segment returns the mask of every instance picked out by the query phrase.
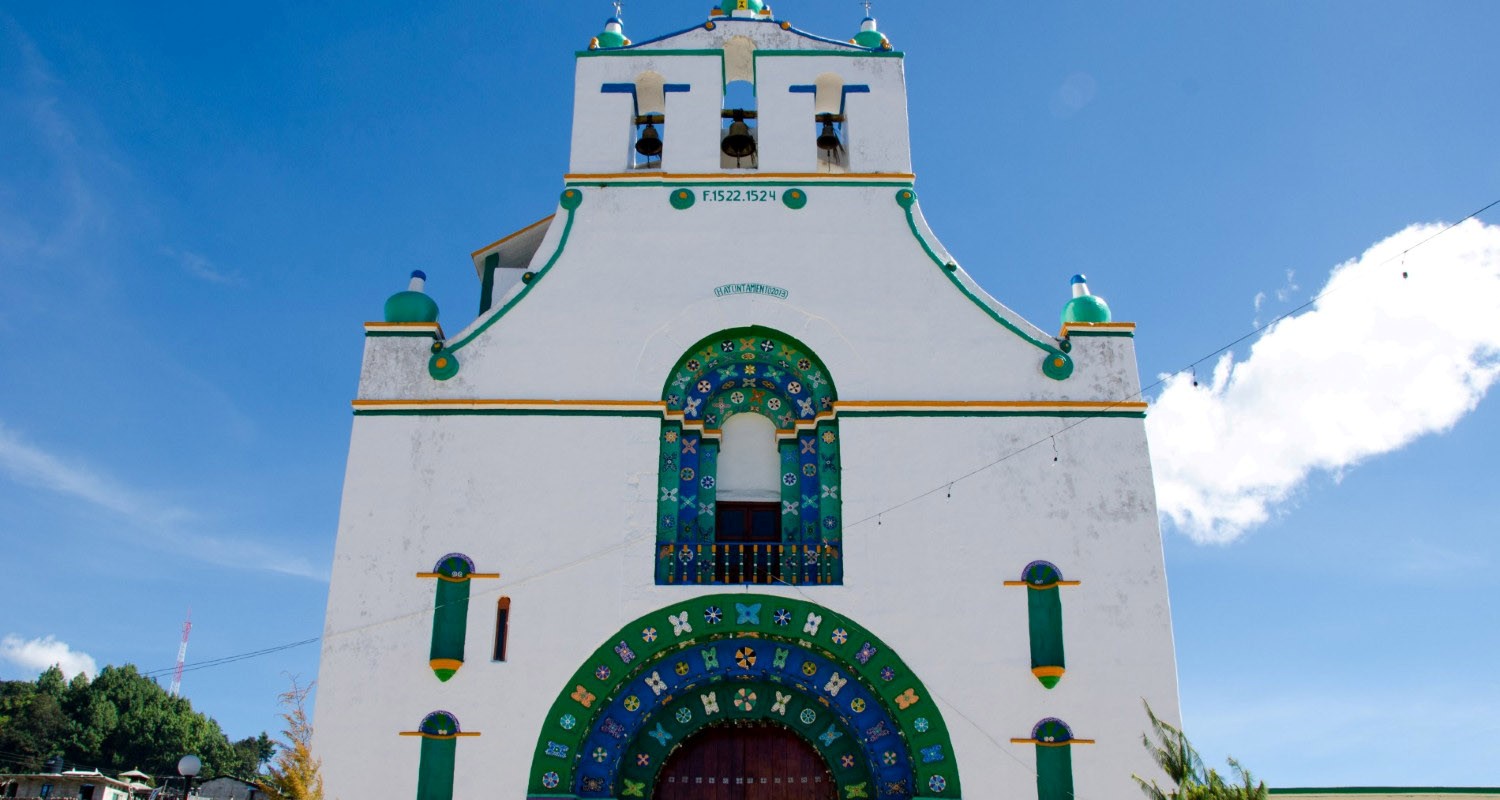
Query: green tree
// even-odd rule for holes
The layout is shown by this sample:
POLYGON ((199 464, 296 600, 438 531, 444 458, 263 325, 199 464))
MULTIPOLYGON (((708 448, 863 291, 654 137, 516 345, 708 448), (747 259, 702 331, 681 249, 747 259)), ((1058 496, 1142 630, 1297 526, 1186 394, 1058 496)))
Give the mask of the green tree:
POLYGON ((285 728, 282 732, 284 738, 275 743, 280 749, 262 782, 268 800, 323 800, 323 780, 320 774, 321 761, 313 756, 311 749, 312 728, 305 711, 305 701, 314 684, 302 686, 293 677, 291 688, 279 696, 285 728))
POLYGON ((54 667, 43 673, 35 682, 9 681, 0 684, 0 750, 12 757, 15 770, 39 771, 48 758, 63 753, 70 730, 69 719, 63 708, 64 685, 60 670, 54 667))
POLYGON ((237 761, 235 774, 247 778, 258 774, 262 766, 272 758, 276 752, 275 744, 266 733, 262 732, 256 737, 249 737, 232 743, 237 761))
POLYGON ((1175 788, 1162 789, 1155 780, 1148 781, 1137 775, 1132 776, 1149 800, 1268 800, 1268 790, 1264 783, 1255 781, 1251 773, 1232 758, 1227 761, 1234 774, 1232 782, 1213 769, 1205 766, 1200 756, 1181 730, 1159 719, 1147 703, 1146 710, 1151 726, 1151 733, 1142 735, 1142 743, 1175 788))
POLYGON ((56 666, 45 671, 34 681, 0 682, 0 746, 17 770, 38 771, 49 757, 60 754, 70 765, 115 770, 138 768, 153 774, 175 774, 177 759, 190 752, 204 760, 204 776, 231 775, 251 778, 272 754, 270 738, 264 733, 232 744, 214 719, 194 711, 188 699, 171 696, 159 685, 132 666, 106 667, 92 680, 81 674, 67 682, 56 666))

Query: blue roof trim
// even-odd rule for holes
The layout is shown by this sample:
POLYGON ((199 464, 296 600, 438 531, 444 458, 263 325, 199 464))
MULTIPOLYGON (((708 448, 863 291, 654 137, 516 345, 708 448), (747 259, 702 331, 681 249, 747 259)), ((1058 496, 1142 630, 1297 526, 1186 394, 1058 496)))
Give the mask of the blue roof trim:
MULTIPOLYGON (((880 48, 867 48, 842 41, 816 35, 795 27, 787 27, 787 31, 803 38, 837 46, 853 52, 881 52, 880 48)), ((611 50, 635 50, 647 45, 664 41, 703 28, 703 22, 693 26, 639 42, 617 48, 600 48, 611 50)), ((747 23, 780 25, 782 21, 773 18, 757 19, 720 17, 707 20, 717 25, 725 23, 747 23)))
POLYGON ((637 49, 645 45, 663 41, 702 28, 702 23, 691 27, 632 44, 620 49, 637 49))
POLYGON ((634 94, 636 90, 634 83, 606 83, 601 85, 601 93, 625 93, 634 94))
POLYGON ((686 93, 691 91, 691 84, 664 84, 663 89, 664 93, 672 93, 677 92, 686 93))

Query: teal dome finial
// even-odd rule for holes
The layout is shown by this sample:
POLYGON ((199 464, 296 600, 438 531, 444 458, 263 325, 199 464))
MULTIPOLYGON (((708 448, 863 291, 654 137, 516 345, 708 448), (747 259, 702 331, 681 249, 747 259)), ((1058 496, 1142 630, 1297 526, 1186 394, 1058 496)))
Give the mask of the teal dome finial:
POLYGON ((617 8, 617 14, 606 21, 604 30, 595 37, 590 44, 590 49, 605 49, 625 47, 629 45, 630 41, 623 33, 623 23, 618 14, 618 3, 617 8))
POLYGON ((1073 296, 1064 306, 1061 316, 1062 323, 1108 323, 1112 318, 1110 308, 1103 299, 1092 294, 1088 288, 1085 275, 1077 274, 1072 277, 1071 281, 1073 296))
POLYGON ((877 21, 870 13, 871 2, 864 2, 865 10, 865 17, 861 23, 859 31, 850 42, 859 46, 871 49, 890 49, 889 41, 878 29, 877 21))
POLYGON ((396 293, 386 300, 384 307, 385 322, 398 323, 434 322, 438 320, 439 310, 437 304, 424 292, 426 276, 422 270, 416 270, 411 273, 411 279, 407 290, 396 293))

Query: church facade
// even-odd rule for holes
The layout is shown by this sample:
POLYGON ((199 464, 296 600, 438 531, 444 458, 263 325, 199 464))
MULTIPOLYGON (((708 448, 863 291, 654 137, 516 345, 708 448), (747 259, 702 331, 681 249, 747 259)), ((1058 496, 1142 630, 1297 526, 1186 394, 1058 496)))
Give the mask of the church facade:
POLYGON ((474 253, 481 313, 461 330, 445 332, 419 275, 368 325, 330 590, 315 723, 329 797, 503 798, 1119 798, 1137 793, 1131 774, 1155 774, 1140 741, 1147 701, 1167 721, 1179 719, 1170 615, 1131 324, 1117 322, 1078 277, 1056 335, 1028 322, 986 293, 940 244, 921 213, 911 168, 902 54, 868 18, 851 41, 800 32, 754 0, 731 0, 688 30, 635 44, 614 18, 577 58, 571 158, 554 214, 474 253))

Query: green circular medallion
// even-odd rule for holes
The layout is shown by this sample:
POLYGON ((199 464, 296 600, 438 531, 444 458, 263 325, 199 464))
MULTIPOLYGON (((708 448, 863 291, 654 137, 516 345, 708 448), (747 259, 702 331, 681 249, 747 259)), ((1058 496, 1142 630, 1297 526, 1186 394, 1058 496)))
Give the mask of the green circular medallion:
POLYGON ((582 194, 580 190, 576 188, 568 188, 561 193, 560 200, 560 205, 567 210, 575 210, 582 204, 582 194))
POLYGON ((440 381, 445 381, 456 375, 459 369, 459 362, 451 352, 441 351, 431 356, 428 366, 430 377, 440 381))
POLYGON ((794 210, 798 210, 804 207, 807 203, 807 196, 805 191, 799 188, 793 188, 785 191, 782 196, 783 203, 789 208, 794 210))
POLYGON ((916 195, 913 189, 907 188, 899 190, 896 194, 896 202, 903 208, 909 208, 916 202, 916 195))
POLYGON ((696 200, 694 191, 688 188, 678 187, 670 191, 669 201, 673 208, 680 210, 684 210, 693 206, 696 200))

